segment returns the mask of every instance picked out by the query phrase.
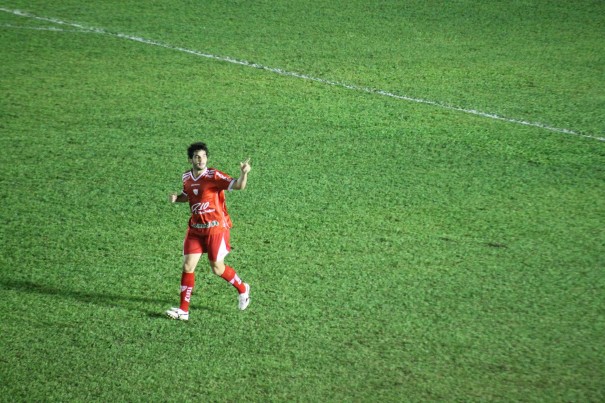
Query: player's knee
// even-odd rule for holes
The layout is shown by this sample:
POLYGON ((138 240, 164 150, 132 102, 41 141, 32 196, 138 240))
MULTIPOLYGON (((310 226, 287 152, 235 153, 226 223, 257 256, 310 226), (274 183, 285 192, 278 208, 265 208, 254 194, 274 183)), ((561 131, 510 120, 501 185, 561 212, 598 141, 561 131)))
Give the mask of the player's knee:
POLYGON ((225 269, 225 265, 221 262, 210 262, 210 265, 212 270, 214 274, 220 276, 224 273, 225 269))
POLYGON ((186 273, 193 273, 195 270, 195 265, 185 262, 182 267, 182 271, 186 273))
POLYGON ((185 256, 184 255, 182 268, 183 272, 188 273, 193 273, 195 270, 201 256, 201 254, 190 254, 185 256))

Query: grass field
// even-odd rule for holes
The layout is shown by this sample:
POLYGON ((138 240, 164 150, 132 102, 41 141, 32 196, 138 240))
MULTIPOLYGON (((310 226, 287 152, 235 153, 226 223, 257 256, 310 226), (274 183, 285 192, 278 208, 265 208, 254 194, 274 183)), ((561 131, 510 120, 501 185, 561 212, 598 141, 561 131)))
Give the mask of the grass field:
POLYGON ((596 402, 605 401, 605 3, 600 1, 344 1, 27 1, 0 1, 0 177, 1 217, 0 296, 0 401, 469 401, 596 402), (210 144, 211 165, 237 176, 241 160, 251 156, 252 169, 247 190, 226 196, 234 224, 231 237, 234 250, 227 260, 253 288, 249 310, 238 312, 235 290, 200 264, 189 323, 167 320, 161 313, 178 302, 182 242, 188 216, 187 206, 168 204, 167 194, 180 190, 180 176, 188 167, 185 148, 199 139, 210 144))

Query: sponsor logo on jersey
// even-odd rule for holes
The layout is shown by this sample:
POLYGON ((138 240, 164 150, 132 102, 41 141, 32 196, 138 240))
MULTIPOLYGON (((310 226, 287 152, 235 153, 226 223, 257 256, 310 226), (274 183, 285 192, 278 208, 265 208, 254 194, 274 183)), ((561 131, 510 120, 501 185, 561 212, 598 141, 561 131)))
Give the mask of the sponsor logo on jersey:
MULTIPOLYGON (((209 213, 215 212, 215 209, 210 209, 209 206, 210 202, 205 202, 203 203, 196 203, 191 206, 191 208, 192 214, 196 214, 201 215, 209 213)), ((195 190, 194 188, 194 194, 195 192, 196 188, 195 190)))
POLYGON ((219 222, 215 220, 205 224, 192 224, 191 226, 192 228, 201 229, 206 229, 218 226, 219 224, 219 222))

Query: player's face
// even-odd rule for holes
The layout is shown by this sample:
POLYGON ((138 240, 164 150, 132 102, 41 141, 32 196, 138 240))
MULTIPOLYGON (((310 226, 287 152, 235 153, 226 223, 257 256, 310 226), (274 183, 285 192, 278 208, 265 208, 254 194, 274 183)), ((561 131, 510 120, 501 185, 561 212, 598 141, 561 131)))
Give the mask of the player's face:
POLYGON ((197 150, 193 155, 192 159, 189 160, 192 164, 193 169, 200 171, 206 168, 207 160, 208 159, 205 151, 203 150, 197 150))

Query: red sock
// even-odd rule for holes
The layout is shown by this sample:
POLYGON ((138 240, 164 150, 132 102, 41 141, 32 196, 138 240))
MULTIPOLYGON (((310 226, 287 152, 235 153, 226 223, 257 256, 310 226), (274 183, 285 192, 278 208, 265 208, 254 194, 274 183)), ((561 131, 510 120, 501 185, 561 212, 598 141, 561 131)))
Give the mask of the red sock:
POLYGON ((224 279, 229 282, 237 289, 240 294, 245 292, 246 291, 244 283, 241 281, 234 269, 226 265, 224 273, 220 276, 224 279))
POLYGON ((183 272, 181 282, 180 305, 180 309, 183 311, 188 312, 189 308, 191 294, 194 286, 195 280, 195 273, 189 273, 183 272))

